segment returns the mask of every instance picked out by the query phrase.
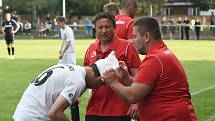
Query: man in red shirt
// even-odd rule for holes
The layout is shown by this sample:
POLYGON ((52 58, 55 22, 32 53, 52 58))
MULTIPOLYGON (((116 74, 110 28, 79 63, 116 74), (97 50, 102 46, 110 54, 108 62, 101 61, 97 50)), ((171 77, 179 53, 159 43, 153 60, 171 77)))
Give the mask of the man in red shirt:
POLYGON ((133 25, 134 21, 133 19, 135 16, 136 11, 137 7, 137 0, 122 0, 121 5, 122 9, 120 15, 116 15, 115 17, 116 21, 116 33, 119 38, 122 38, 128 40, 133 38, 132 34, 133 30, 133 25))
POLYGON ((161 38, 161 34, 159 25, 155 19, 150 17, 143 17, 134 23, 134 31, 133 33, 136 47, 137 47, 140 54, 146 54, 146 56, 138 70, 135 78, 130 77, 126 72, 125 65, 121 64, 121 68, 119 68, 117 72, 111 69, 104 74, 104 78, 107 84, 112 88, 115 93, 127 101, 131 103, 138 103, 138 109, 140 121, 197 121, 195 114, 194 109, 192 105, 191 98, 189 91, 189 87, 184 69, 177 58, 167 47, 164 43, 161 38), (119 77, 125 81, 130 81, 134 80, 133 84, 129 87, 124 86, 117 81, 116 75, 121 76, 119 77))
MULTIPOLYGON (((140 64, 140 60, 137 51, 134 46, 134 44, 133 44, 128 41, 121 39, 116 36, 115 35, 115 30, 116 26, 114 17, 111 13, 105 12, 102 13, 98 13, 95 18, 95 22, 96 34, 97 39, 94 43, 90 45, 87 51, 85 56, 84 63, 85 66, 89 65, 93 63, 97 60, 105 58, 111 51, 115 51, 116 58, 121 61, 125 62, 129 69, 129 73, 133 76, 134 76, 140 64)), ((128 113, 129 111, 130 104, 122 99, 116 95, 114 93, 108 86, 103 86, 98 89, 93 89, 92 91, 92 95, 88 103, 85 121, 129 121, 131 120, 128 113)), ((121 81, 120 83, 124 85, 129 85, 133 82, 125 82, 121 81)), ((136 111, 138 110, 133 110, 132 115, 136 115, 136 111)))
POLYGON ((104 6, 103 10, 107 12, 111 12, 115 17, 116 21, 116 35, 120 38, 128 40, 133 38, 132 34, 133 30, 133 25, 134 21, 133 19, 135 16, 136 11, 137 7, 137 0, 122 0, 121 5, 122 9, 120 14, 119 15, 119 10, 117 4, 116 4, 112 2, 104 5, 104 6))

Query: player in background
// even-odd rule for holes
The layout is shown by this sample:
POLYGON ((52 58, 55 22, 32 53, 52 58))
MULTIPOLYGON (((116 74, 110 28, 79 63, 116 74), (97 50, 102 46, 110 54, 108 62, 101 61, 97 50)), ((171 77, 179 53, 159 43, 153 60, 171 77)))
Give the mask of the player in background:
POLYGON ((95 63, 89 66, 83 67, 78 66, 70 64, 67 65, 61 64, 56 65, 49 68, 44 71, 35 79, 30 83, 28 87, 25 91, 19 103, 13 116, 14 121, 52 121, 50 120, 59 121, 72 121, 68 119, 64 113, 64 110, 72 104, 77 99, 82 95, 87 88, 97 88, 103 85, 105 81, 102 81, 100 77, 106 70, 111 68, 115 68, 115 69, 119 67, 119 63, 115 56, 113 52, 106 58, 96 61, 95 63))
POLYGON ((19 23, 18 25, 15 20, 11 19, 11 15, 10 13, 6 13, 5 18, 7 20, 3 21, 2 26, 2 32, 5 37, 5 41, 6 41, 7 48, 9 59, 13 59, 15 58, 14 53, 15 53, 14 50, 15 52, 14 37, 14 33, 16 33, 19 29, 20 25, 19 27, 19 23))
POLYGON ((111 3, 108 3, 103 6, 103 10, 106 12, 109 12, 113 14, 114 16, 119 15, 120 11, 119 12, 119 8, 117 4, 113 2, 109 2, 111 3))
POLYGON ((110 12, 115 16, 116 22, 116 35, 120 38, 124 39, 129 40, 133 38, 132 31, 133 33, 133 26, 134 22, 133 18, 134 19, 137 7, 137 0, 122 0, 121 5, 122 8, 120 14, 119 13, 117 9, 118 8, 117 4, 116 4, 112 2, 107 4, 103 6, 104 11, 109 12, 110 12))
MULTIPOLYGON (((67 25, 66 24, 65 18, 60 16, 60 17, 57 18, 56 21, 58 25, 61 29, 61 37, 63 40, 59 53, 60 53, 59 59, 59 64, 72 64, 76 65, 76 59, 74 43, 74 33, 72 29, 67 25)), ((78 107, 79 101, 79 99, 73 103, 70 108, 71 108, 71 112, 72 118, 73 121, 80 121, 79 106, 78 107)))
POLYGON ((67 25, 66 24, 65 18, 61 16, 59 17, 58 17, 56 21, 57 21, 58 25, 61 29, 61 37, 63 41, 62 42, 61 47, 59 53, 60 54, 59 57, 59 64, 74 64, 75 66, 76 62, 76 59, 74 43, 74 33, 72 29, 67 25))

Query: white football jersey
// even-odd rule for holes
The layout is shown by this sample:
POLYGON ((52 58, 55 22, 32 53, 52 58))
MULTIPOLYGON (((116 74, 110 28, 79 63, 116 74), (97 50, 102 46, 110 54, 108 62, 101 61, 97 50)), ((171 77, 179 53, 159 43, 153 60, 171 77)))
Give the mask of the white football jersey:
POLYGON ((72 29, 67 25, 66 24, 64 29, 61 28, 61 37, 63 40, 63 45, 66 41, 70 41, 70 46, 67 50, 66 52, 69 53, 74 53, 75 52, 74 41, 74 33, 72 29))
POLYGON ((64 65, 60 64, 51 67, 42 72, 37 78, 33 80, 29 86, 25 91, 17 107, 13 116, 14 120, 17 121, 50 121, 49 117, 48 116, 48 112, 55 101, 59 95, 62 95, 70 104, 76 99, 80 97, 81 93, 85 90, 86 86, 85 80, 86 72, 84 68, 79 66, 71 65, 64 65))

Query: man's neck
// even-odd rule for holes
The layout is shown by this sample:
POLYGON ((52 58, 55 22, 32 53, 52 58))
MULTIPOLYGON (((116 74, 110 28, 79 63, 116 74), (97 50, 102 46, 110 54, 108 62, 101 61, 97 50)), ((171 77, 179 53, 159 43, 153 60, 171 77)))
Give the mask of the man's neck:
POLYGON ((104 41, 106 42, 102 41, 101 42, 100 46, 101 48, 103 53, 107 48, 108 48, 111 43, 112 43, 113 39, 109 41, 104 41))
POLYGON ((120 13, 120 15, 123 15, 128 16, 125 11, 126 10, 122 10, 120 13))
POLYGON ((128 13, 124 10, 122 10, 120 14, 120 15, 129 16, 127 17, 134 18, 130 16, 129 13, 128 13))
POLYGON ((61 28, 64 29, 66 28, 66 24, 63 24, 65 25, 61 28))
POLYGON ((162 41, 162 39, 157 39, 159 40, 154 40, 149 43, 146 49, 147 54, 150 49, 151 48, 158 43, 161 43, 162 41))

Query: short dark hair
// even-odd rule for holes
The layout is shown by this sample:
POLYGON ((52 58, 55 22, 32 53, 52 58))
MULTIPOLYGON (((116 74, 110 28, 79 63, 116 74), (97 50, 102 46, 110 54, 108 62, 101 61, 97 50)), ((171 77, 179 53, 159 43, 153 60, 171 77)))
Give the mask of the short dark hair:
POLYGON ((65 21, 65 17, 61 16, 60 16, 58 17, 57 17, 56 21, 63 22, 65 23, 66 19, 65 21))
POLYGON ((111 20, 112 24, 113 24, 114 28, 116 28, 115 17, 111 14, 113 13, 107 12, 101 12, 97 14, 96 15, 94 19, 95 26, 96 26, 96 22, 101 19, 105 18, 111 20))
POLYGON ((134 23, 134 27, 138 27, 137 29, 138 33, 139 33, 143 36, 145 32, 149 32, 152 36, 153 38, 157 40, 157 39, 161 39, 161 33, 159 25, 156 19, 152 17, 143 17, 139 19, 134 23))
POLYGON ((111 3, 108 3, 103 6, 103 10, 106 12, 111 12, 114 16, 119 14, 119 8, 117 4, 113 2, 109 2, 111 3))
POLYGON ((96 64, 92 63, 94 64, 92 64, 88 66, 93 68, 92 69, 95 75, 95 77, 99 77, 100 75, 100 73, 96 64))

